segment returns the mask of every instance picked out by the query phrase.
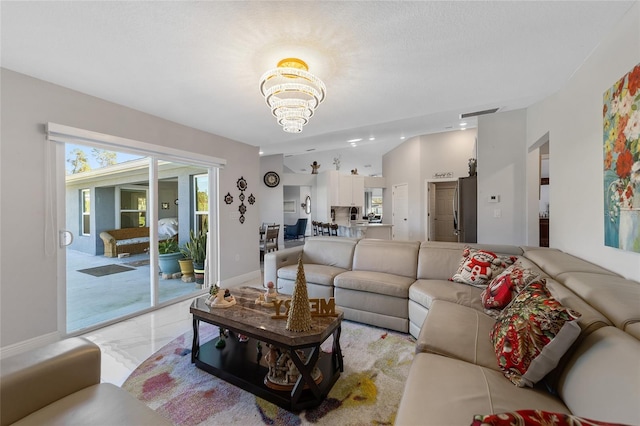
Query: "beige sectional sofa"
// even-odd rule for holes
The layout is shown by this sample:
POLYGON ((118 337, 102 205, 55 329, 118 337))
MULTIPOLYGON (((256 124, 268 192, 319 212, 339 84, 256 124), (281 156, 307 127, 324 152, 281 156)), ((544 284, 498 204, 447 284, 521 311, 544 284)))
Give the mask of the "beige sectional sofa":
POLYGON ((0 426, 13 425, 159 425, 171 425, 172 423, 158 414, 126 391, 112 384, 100 382, 101 353, 98 346, 83 338, 77 337, 63 340, 29 352, 3 359, 1 365, 0 394, 0 426))
POLYGON ((470 425, 474 415, 533 409, 572 414, 597 420, 640 425, 640 283, 626 279, 599 266, 558 250, 546 248, 472 244, 471 246, 504 255, 517 256, 519 263, 543 276, 553 297, 567 307, 580 313, 580 335, 551 372, 532 388, 515 387, 500 371, 489 335, 496 320, 485 313, 481 300, 482 289, 449 281, 459 265, 464 244, 452 243, 340 239, 336 237, 307 238, 306 245, 268 254, 265 258, 265 282, 272 281, 286 292, 290 290, 298 255, 302 253, 306 277, 309 282, 308 270, 313 270, 313 283, 322 282, 322 297, 333 296, 346 319, 410 333, 416 338, 416 352, 396 419, 397 425, 470 425), (322 267, 340 264, 341 271, 322 267), (344 245, 353 246, 353 251, 344 250, 344 245))

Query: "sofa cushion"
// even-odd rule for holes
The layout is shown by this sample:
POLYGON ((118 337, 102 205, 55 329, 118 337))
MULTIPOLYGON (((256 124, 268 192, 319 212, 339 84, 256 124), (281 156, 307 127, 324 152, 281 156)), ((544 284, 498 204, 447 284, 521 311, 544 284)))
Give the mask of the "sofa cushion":
POLYGON ((617 327, 624 330, 627 325, 636 322, 640 322, 640 283, 617 276, 594 273, 576 272, 568 272, 560 275, 559 279, 564 285, 601 312, 617 327))
MULTIPOLYGON (((391 297, 388 295, 361 291, 337 287, 334 290, 335 304, 341 309, 346 308, 394 317, 399 317, 404 319, 408 319, 408 303, 406 298, 391 297)), ((354 319, 349 317, 345 314, 345 319, 354 319)), ((407 332, 406 327, 403 331, 407 332)))
POLYGON ((14 423, 13 425, 100 425, 171 425, 172 423, 125 391, 110 383, 102 383, 81 390, 56 401, 14 423))
POLYGON ((409 295, 409 288, 415 281, 414 279, 402 276, 379 272, 363 271, 347 271, 337 276, 334 281, 334 286, 341 288, 386 295, 408 299, 409 295))
POLYGON ((467 246, 462 250, 462 258, 456 272, 451 278, 452 281, 471 285, 478 287, 485 287, 491 279, 499 274, 516 260, 516 257, 502 257, 488 250, 479 250, 473 249, 467 246))
POLYGON ((482 311, 483 309, 481 299, 482 290, 478 288, 464 284, 457 283, 445 280, 425 279, 418 279, 409 289, 409 298, 414 301, 429 309, 434 300, 443 300, 467 306, 482 311))
POLYGON ((572 413, 578 416, 619 423, 640 425, 640 409, 638 404, 640 393, 640 364, 638 356, 640 352, 640 341, 615 327, 603 327, 588 335, 576 349, 563 371, 559 381, 558 393, 572 413))
POLYGON ((518 410, 513 412, 485 415, 475 415, 471 426, 539 426, 543 425, 564 426, 624 426, 622 425, 615 425, 610 423, 587 419, 564 413, 551 412, 542 410, 518 410))
POLYGON ((518 261, 507 268, 500 274, 491 280, 481 295, 483 305, 487 314, 495 316, 504 308, 508 305, 515 296, 530 283, 540 277, 537 273, 529 269, 524 268, 521 263, 518 261))
POLYGON ((355 248, 353 259, 353 263, 352 270, 380 272, 416 279, 419 242, 415 241, 396 241, 369 239, 364 239, 359 241, 355 248))
POLYGON ((465 246, 467 246, 477 249, 487 250, 498 254, 520 256, 523 252, 519 247, 507 245, 481 244, 425 241, 421 243, 418 259, 418 264, 417 279, 449 279, 455 272, 459 266, 461 253, 465 246))
POLYGON ((417 353, 413 360, 395 421, 396 425, 469 425, 475 414, 482 413, 490 414, 511 411, 525 407, 535 409, 570 413, 567 407, 557 398, 542 389, 520 388, 514 387, 512 383, 504 378, 501 372, 451 358, 428 353, 417 353))
POLYGON ((534 282, 521 292, 507 308, 499 315, 491 332, 491 337, 499 365, 506 377, 519 387, 531 386, 540 380, 555 367, 560 359, 579 335, 580 329, 576 322, 580 314, 565 307, 552 297, 542 282, 534 282))
POLYGON ((431 306, 422 327, 416 343, 416 352, 427 352, 450 357, 499 371, 494 349, 489 336, 495 322, 493 318, 477 310, 454 303, 435 299, 431 306))
POLYGON ((315 264, 333 266, 347 270, 351 269, 353 258, 354 249, 358 240, 349 238, 321 237, 312 237, 306 239, 303 250, 303 264, 315 264))
MULTIPOLYGON (((321 285, 329 286, 333 285, 334 280, 337 275, 347 271, 347 269, 331 266, 316 264, 304 264, 303 266, 306 280, 307 282, 321 285)), ((278 269, 277 274, 278 278, 287 280, 296 281, 298 265, 288 265, 278 269)))
POLYGON ((601 274, 618 276, 618 275, 606 269, 582 259, 556 249, 542 248, 536 249, 528 249, 524 252, 524 256, 535 263, 553 278, 557 278, 558 275, 565 272, 589 272, 601 274))

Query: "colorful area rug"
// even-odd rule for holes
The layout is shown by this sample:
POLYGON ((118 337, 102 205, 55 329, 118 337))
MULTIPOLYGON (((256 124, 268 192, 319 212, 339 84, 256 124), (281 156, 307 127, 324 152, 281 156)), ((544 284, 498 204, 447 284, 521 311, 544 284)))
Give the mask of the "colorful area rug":
MULTIPOLYGON (((191 364, 191 351, 192 331, 188 332, 177 338, 161 349, 140 365, 125 382, 122 387, 177 425, 306 425, 389 425, 393 424, 415 349, 415 342, 409 335, 344 321, 340 340, 344 358, 344 371, 324 402, 317 407, 297 413, 292 413, 205 372, 191 364)), ((201 343, 217 336, 218 328, 201 322, 201 343)), ((331 337, 322 346, 323 352, 331 352, 331 337)))

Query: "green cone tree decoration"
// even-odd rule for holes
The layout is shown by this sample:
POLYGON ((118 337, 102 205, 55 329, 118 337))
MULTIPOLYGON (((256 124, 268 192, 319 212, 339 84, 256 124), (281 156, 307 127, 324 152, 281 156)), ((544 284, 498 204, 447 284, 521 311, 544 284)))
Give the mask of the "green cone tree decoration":
POLYGON ((300 255, 298 261, 297 276, 287 320, 286 326, 286 330, 300 332, 308 331, 312 328, 310 307, 305 275, 302 260, 302 255, 300 255))

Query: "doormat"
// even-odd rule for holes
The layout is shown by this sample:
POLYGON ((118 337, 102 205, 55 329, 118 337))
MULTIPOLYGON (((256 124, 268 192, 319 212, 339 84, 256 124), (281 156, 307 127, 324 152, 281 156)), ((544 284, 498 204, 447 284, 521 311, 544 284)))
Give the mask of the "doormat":
POLYGON ((150 260, 148 259, 143 259, 145 260, 141 260, 123 263, 126 265, 134 267, 146 266, 150 264, 150 260))
POLYGON ((136 270, 133 268, 115 264, 107 265, 96 267, 78 270, 78 272, 85 273, 95 277, 100 277, 127 271, 136 270))

